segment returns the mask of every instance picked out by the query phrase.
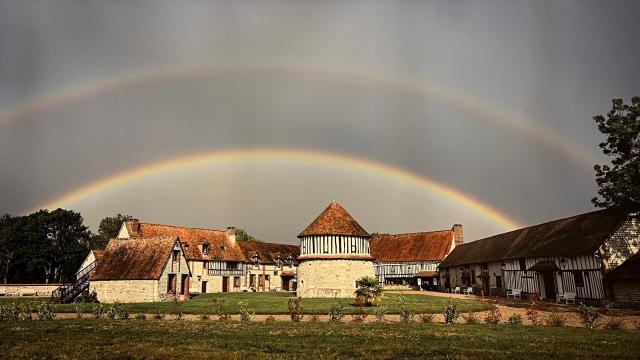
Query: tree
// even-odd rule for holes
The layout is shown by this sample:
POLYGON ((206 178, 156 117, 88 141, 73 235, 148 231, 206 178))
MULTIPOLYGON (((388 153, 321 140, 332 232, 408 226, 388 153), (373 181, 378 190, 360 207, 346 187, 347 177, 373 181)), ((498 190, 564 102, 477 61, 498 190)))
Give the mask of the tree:
POLYGON ((246 241, 261 242, 263 242, 262 241, 247 233, 245 229, 241 228, 237 228, 236 231, 236 240, 246 241))
POLYGON ((117 214, 116 216, 108 217, 103 218, 100 222, 98 230, 98 234, 94 235, 91 241, 91 249, 104 249, 109 241, 110 240, 116 238, 123 223, 134 218, 128 215, 117 214))
POLYGON ((620 207, 629 211, 640 211, 640 96, 632 97, 630 105, 624 104, 623 99, 612 99, 612 108, 605 117, 601 115, 593 116, 599 130, 606 136, 606 141, 599 145, 605 155, 612 157, 611 165, 594 165, 599 197, 593 197, 592 202, 595 206, 603 208, 620 207))

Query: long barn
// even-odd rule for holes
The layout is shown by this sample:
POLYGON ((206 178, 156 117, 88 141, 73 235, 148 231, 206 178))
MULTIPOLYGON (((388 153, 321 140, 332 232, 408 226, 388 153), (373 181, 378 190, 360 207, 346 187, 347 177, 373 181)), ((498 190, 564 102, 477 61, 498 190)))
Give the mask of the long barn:
POLYGON ((640 225, 637 215, 632 215, 618 209, 608 209, 575 216, 501 234, 475 241, 456 247, 440 265, 440 276, 445 289, 472 287, 475 294, 496 295, 504 295, 506 289, 517 289, 526 294, 536 293, 542 298, 555 299, 558 294, 574 293, 578 299, 601 301, 607 299, 604 280, 604 275, 638 252, 640 245, 640 225))

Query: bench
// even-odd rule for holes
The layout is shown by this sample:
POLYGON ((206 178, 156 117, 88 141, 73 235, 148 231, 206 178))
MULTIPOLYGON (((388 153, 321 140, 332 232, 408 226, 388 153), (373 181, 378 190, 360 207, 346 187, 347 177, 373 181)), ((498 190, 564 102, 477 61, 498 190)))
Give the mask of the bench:
POLYGON ((454 294, 460 294, 461 290, 461 288, 459 287, 455 287, 452 292, 454 294))
POLYGON ((467 287, 467 288, 463 290, 463 294, 468 295, 473 295, 473 288, 471 287, 467 287))
POLYGON ((36 295, 36 291, 32 289, 26 288, 21 288, 20 291, 20 296, 34 296, 36 295))
POLYGON ((511 297, 515 300, 517 296, 518 299, 522 299, 521 294, 522 290, 520 289, 509 289, 511 290, 507 290, 506 297, 507 298, 511 297))
POLYGON ((557 296, 557 297, 556 301, 559 303, 565 302, 565 304, 569 304, 570 302, 575 305, 575 303, 576 293, 571 292, 567 292, 565 293, 557 296))

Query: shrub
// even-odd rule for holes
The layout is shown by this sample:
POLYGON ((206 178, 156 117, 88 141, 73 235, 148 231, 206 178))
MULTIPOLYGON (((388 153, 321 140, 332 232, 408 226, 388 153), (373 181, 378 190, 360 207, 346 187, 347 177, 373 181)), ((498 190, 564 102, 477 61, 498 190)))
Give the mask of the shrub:
POLYGON ((205 312, 206 313, 201 314, 200 317, 201 320, 208 320, 210 319, 210 315, 209 314, 205 312))
POLYGON ((565 326, 567 321, 566 316, 560 313, 552 312, 554 313, 550 313, 546 320, 546 322, 548 326, 557 327, 563 327, 565 326))
POLYGON ((157 320, 161 320, 165 318, 165 314, 159 311, 159 310, 154 313, 153 318, 157 320))
POLYGON ((592 329, 596 327, 598 322, 602 316, 597 310, 590 306, 586 306, 581 303, 577 308, 581 322, 583 323, 586 328, 592 329))
POLYGON ((539 312, 535 309, 532 307, 528 309, 527 308, 526 315, 527 319, 530 321, 531 325, 535 326, 539 326, 542 325, 542 320, 540 319, 539 312))
POLYGON ((364 301, 364 306, 370 306, 377 303, 381 301, 383 296, 382 289, 376 277, 365 277, 360 278, 357 282, 357 288, 355 292, 356 298, 364 301))
POLYGON ((480 321, 477 316, 477 313, 473 312, 469 312, 471 313, 463 314, 462 317, 463 319, 467 324, 472 325, 478 324, 480 321))
POLYGON ((292 321, 295 322, 300 322, 304 316, 303 311, 303 309, 302 298, 298 297, 292 297, 288 299, 288 310, 292 321))
POLYGON ((351 316, 351 322, 354 322, 361 323, 365 322, 368 315, 367 313, 362 306, 358 306, 356 309, 355 313, 351 316))
POLYGON ((215 298, 214 301, 216 313, 219 321, 226 321, 230 319, 230 317, 226 312, 224 308, 225 300, 222 298, 215 298))
POLYGON ((444 316, 444 320, 446 324, 451 324, 455 322, 458 318, 460 314, 459 313, 457 307, 457 303, 451 298, 450 297, 447 301, 442 304, 442 308, 443 308, 442 312, 444 316))
POLYGON ((18 320, 32 320, 32 305, 29 303, 24 303, 22 304, 18 304, 17 307, 18 320))
POLYGON ((406 324, 406 323, 410 323, 413 322, 415 312, 412 307, 408 305, 404 296, 400 295, 397 297, 397 301, 400 314, 401 321, 406 324))
POLYGON ((99 319, 103 317, 104 313, 104 305, 100 304, 92 307, 92 312, 95 319, 99 319))
POLYGON ((382 305, 378 305, 374 310, 374 315, 376 319, 376 321, 381 323, 384 322, 385 322, 385 317, 387 312, 387 308, 386 307, 382 305))
POLYGON ((129 315, 127 310, 125 306, 119 302, 115 302, 113 305, 109 306, 109 307, 106 312, 106 315, 109 319, 114 320, 125 320, 129 318, 129 315))
POLYGON ((36 305, 36 308, 38 319, 42 321, 46 321, 53 320, 55 317, 54 309, 52 304, 50 302, 46 301, 41 301, 40 303, 36 305))
POLYGON ((173 307, 172 312, 174 316, 175 320, 182 320, 184 319, 183 306, 183 302, 181 301, 176 297, 174 297, 173 300, 173 307))
POLYGON ((265 320, 265 321, 269 322, 273 322, 276 321, 275 317, 272 315, 270 315, 266 317, 265 320))
POLYGON ((329 312, 329 321, 332 322, 337 322, 341 321, 344 316, 344 305, 342 301, 338 301, 331 305, 329 312))
POLYGON ((488 312, 485 318, 485 323, 493 325, 499 324, 501 319, 502 315, 498 307, 494 307, 488 312))
POLYGON ((242 300, 238 303, 239 307, 240 320, 244 323, 251 321, 252 314, 249 312, 248 307, 248 300, 244 299, 245 300, 242 300))
POLYGON ((522 325, 523 323, 523 319, 521 315, 519 314, 514 314, 510 316, 507 321, 509 325, 522 325))
POLYGON ((19 308, 17 304, 15 303, 8 304, 10 305, 0 307, 0 318, 3 320, 17 320, 19 316, 19 308))
POLYGON ((74 306, 74 310, 77 318, 82 318, 86 309, 86 307, 85 303, 79 303, 74 306))
POLYGON ((312 315, 309 320, 311 322, 319 322, 320 320, 318 315, 312 315))
POLYGON ((603 329, 615 331, 616 330, 620 330, 624 328, 624 321, 622 318, 610 317, 609 318, 603 326, 603 329))
POLYGON ((146 315, 144 313, 140 312, 141 313, 136 314, 135 317, 136 320, 146 320, 146 315))
POLYGON ((431 313, 432 314, 421 314, 420 313, 419 318, 422 323, 432 323, 435 317, 435 314, 431 313))

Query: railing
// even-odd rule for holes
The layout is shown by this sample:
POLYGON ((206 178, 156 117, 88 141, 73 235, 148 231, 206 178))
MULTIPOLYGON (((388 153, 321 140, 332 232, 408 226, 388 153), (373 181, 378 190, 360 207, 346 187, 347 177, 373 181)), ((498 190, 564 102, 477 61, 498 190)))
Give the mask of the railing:
POLYGON ((89 284, 89 278, 97 264, 95 261, 90 264, 75 274, 76 281, 72 283, 67 283, 63 284, 58 288, 52 292, 51 302, 58 303, 66 303, 71 301, 88 288, 89 284))

